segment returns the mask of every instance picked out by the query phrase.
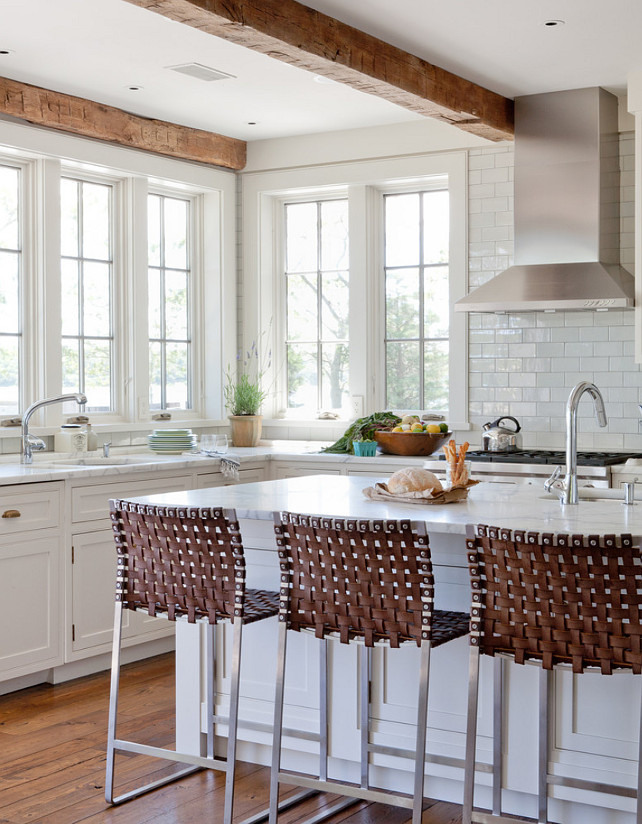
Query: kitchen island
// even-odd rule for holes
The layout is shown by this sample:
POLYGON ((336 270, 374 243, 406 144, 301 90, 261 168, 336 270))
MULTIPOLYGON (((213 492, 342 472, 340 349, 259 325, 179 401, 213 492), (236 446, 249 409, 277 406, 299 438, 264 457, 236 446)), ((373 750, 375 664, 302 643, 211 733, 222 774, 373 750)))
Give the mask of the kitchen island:
MULTIPOLYGON (((464 537, 467 523, 483 523, 531 531, 600 534, 630 532, 639 540, 642 535, 642 505, 624 506, 620 500, 592 500, 564 508, 539 487, 483 483, 471 489, 467 502, 439 506, 394 505, 366 500, 361 491, 378 478, 311 476, 222 488, 175 492, 135 499, 143 503, 177 506, 219 506, 236 508, 247 556, 249 587, 278 588, 278 564, 272 526, 272 511, 285 510, 357 518, 406 518, 427 524, 435 569, 437 607, 468 610, 469 598, 464 537)), ((578 676, 560 669, 554 675, 551 770, 554 774, 634 786, 637 767, 637 739, 640 680, 626 671, 607 678, 591 673, 578 676)), ((413 749, 418 649, 409 647, 391 654, 384 647, 374 652, 372 674, 372 739, 390 748, 390 754, 373 754, 372 783, 411 792, 412 763, 393 753, 393 749, 413 749)), ((462 770, 448 760, 464 757, 468 646, 465 637, 434 651, 428 726, 428 754, 440 754, 440 764, 427 764, 426 796, 461 802, 462 770)), ((536 815, 536 776, 537 678, 533 667, 510 665, 506 668, 508 697, 504 749, 504 808, 507 813, 536 815)), ((268 764, 276 647, 275 620, 248 627, 244 644, 239 758, 268 764)), ((359 737, 358 666, 355 648, 331 643, 330 689, 334 699, 330 727, 330 776, 358 782, 359 737)), ((177 727, 179 746, 197 751, 202 747, 205 726, 201 628, 179 623, 177 630, 177 727)), ((318 641, 312 637, 292 635, 285 706, 285 726, 309 734, 318 731, 318 641)), ((554 786, 551 819, 570 824, 618 824, 633 821, 634 800, 554 786)), ((490 662, 483 661, 477 762, 489 763, 492 750, 491 725, 490 662)), ((313 772, 316 768, 314 741, 285 736, 283 767, 313 772)), ((222 627, 218 628, 217 714, 225 717, 228 694, 228 640, 222 627)), ((488 772, 478 771, 477 804, 490 807, 488 772)), ((216 732, 226 735, 221 724, 216 732)))

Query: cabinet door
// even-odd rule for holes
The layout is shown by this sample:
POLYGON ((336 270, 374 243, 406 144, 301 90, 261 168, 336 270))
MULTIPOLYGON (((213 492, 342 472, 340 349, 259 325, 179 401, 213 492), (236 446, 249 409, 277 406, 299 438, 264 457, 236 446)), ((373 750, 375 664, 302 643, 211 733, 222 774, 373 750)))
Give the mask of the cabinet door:
POLYGON ((59 665, 63 663, 61 636, 61 582, 60 573, 62 553, 61 538, 58 532, 51 530, 42 530, 38 532, 26 532, 0 544, 0 579, 2 583, 2 631, 0 635, 0 674, 2 678, 17 677, 49 667, 59 665))
MULTIPOLYGON (((111 649, 113 629, 117 557, 112 533, 108 529, 73 536, 72 592, 72 653, 81 653, 73 657, 82 657, 111 649)), ((156 638, 171 634, 173 630, 166 620, 153 618, 127 610, 123 611, 123 640, 126 645, 150 639, 152 632, 156 638)))

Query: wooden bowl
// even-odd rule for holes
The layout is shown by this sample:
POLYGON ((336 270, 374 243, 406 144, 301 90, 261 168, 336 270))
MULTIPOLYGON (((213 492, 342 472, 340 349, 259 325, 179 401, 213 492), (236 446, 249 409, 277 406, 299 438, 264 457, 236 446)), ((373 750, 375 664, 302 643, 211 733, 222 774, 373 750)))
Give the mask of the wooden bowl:
POLYGON ((440 433, 402 433, 375 431, 374 436, 382 452, 392 454, 406 456, 427 456, 432 454, 436 451, 452 437, 452 432, 440 433))

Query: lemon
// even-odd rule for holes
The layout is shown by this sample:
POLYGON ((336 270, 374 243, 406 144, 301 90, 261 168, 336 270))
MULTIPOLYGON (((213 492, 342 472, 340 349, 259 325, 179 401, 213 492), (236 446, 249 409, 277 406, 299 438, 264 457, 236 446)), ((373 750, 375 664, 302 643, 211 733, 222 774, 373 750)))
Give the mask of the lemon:
POLYGON ((392 429, 392 432, 399 433, 397 432, 402 432, 404 431, 401 425, 397 426, 392 429))
POLYGON ((424 426, 420 423, 415 423, 411 425, 411 431, 415 433, 420 432, 418 433, 422 433, 424 430, 424 426))
POLYGON ((440 433, 442 431, 439 424, 428 424, 426 427, 426 432, 436 434, 440 433))

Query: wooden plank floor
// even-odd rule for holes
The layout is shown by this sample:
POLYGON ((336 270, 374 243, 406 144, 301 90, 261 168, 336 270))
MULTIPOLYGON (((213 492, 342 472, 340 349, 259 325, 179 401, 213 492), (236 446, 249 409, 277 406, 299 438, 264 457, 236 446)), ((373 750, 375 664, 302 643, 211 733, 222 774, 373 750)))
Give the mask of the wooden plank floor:
MULTIPOLYGON (((100 824, 146 824, 222 824, 224 773, 202 771, 113 809, 104 802, 105 754, 109 681, 107 672, 59 685, 42 685, 0 697, 0 824, 100 824)), ((173 741, 173 655, 165 655, 123 667, 118 734, 163 747, 173 741)), ((269 772, 266 768, 240 763, 237 772, 235 821, 240 821, 268 805, 269 772)), ((407 810, 362 802, 327 820, 333 824, 401 824, 410 820, 407 810)), ((127 788, 127 782, 145 783, 176 768, 156 759, 122 755, 117 761, 117 775, 122 781, 119 791, 127 788)), ((461 824, 461 808, 456 805, 426 800, 422 824, 461 824)), ((279 824, 297 824, 337 797, 322 795, 279 817, 279 824)))

